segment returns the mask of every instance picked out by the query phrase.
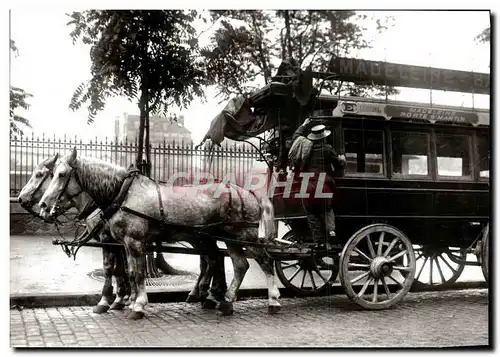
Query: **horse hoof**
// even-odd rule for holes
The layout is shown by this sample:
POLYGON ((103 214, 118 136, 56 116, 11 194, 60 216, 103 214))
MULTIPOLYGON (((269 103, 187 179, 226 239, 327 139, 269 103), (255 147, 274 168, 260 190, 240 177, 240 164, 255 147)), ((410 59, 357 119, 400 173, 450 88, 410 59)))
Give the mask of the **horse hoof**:
POLYGON ((277 313, 281 310, 281 306, 268 306, 268 314, 275 314, 277 313))
POLYGON ((198 297, 195 295, 188 295, 187 299, 186 300, 187 303, 195 303, 199 301, 198 297))
POLYGON ((201 295, 199 298, 199 302, 203 303, 207 300, 208 296, 208 294, 203 294, 205 295, 201 295))
POLYGON ((217 306, 217 302, 214 301, 210 299, 206 299, 202 304, 202 309, 210 309, 208 310, 215 309, 217 306))
POLYGON ((127 315, 127 319, 132 320, 138 320, 143 318, 144 316, 144 312, 142 311, 132 311, 127 315))
POLYGON ((123 310, 125 307, 126 306, 125 303, 121 302, 113 302, 111 306, 110 305, 110 310, 123 310))
POLYGON ((93 308, 93 313, 100 314, 107 312, 110 308, 108 305, 98 305, 93 308))
POLYGON ((129 306, 131 302, 128 298, 125 302, 125 306, 129 306))
POLYGON ((219 305, 219 310, 223 316, 228 316, 233 314, 234 313, 233 304, 230 302, 225 301, 221 301, 219 305))

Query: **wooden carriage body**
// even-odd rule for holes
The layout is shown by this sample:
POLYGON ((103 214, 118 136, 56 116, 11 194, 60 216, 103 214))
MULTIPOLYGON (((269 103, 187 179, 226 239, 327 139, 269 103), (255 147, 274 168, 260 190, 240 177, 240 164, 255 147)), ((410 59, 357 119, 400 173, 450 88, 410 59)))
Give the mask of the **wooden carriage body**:
MULTIPOLYGON (((490 131, 489 110, 352 97, 318 95, 310 105, 302 106, 295 100, 291 86, 283 83, 272 82, 251 97, 255 110, 273 114, 277 129, 270 140, 278 144, 271 150, 276 157, 272 173, 277 180, 286 180, 289 174, 286 158, 286 143, 307 116, 316 124, 324 124, 332 133, 330 139, 335 151, 346 154, 348 165, 344 177, 336 179, 334 206, 336 214, 338 235, 344 243, 356 230, 373 223, 384 223, 393 225, 404 231, 413 243, 420 245, 466 247, 473 242, 490 219, 489 165, 490 131)), ((305 213, 300 198, 295 198, 293 193, 300 189, 300 183, 294 182, 291 196, 283 198, 283 187, 271 192, 277 219, 284 221, 297 232, 308 234, 305 213)), ((432 69, 436 73, 446 73, 447 78, 454 78, 457 82, 434 83, 432 88, 483 93, 489 88, 489 74, 432 69)), ((415 87, 415 83, 395 82, 394 84, 415 87)), ((317 79, 326 75, 317 73, 317 79)))

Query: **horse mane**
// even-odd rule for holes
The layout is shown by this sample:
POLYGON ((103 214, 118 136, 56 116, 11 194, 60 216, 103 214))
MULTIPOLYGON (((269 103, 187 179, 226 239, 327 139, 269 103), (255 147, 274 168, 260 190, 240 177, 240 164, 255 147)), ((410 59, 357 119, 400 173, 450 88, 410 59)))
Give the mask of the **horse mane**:
POLYGON ((104 204, 111 203, 118 193, 128 172, 125 168, 96 158, 88 157, 81 157, 77 159, 78 178, 84 188, 94 200, 97 203, 104 204))

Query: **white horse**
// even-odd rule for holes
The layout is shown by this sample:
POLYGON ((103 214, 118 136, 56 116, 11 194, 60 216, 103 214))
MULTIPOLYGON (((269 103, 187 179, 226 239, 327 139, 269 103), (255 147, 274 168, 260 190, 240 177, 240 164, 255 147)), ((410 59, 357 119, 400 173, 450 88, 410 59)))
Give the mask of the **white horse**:
MULTIPOLYGON (((203 239, 213 239, 210 235, 217 235, 225 241, 233 264, 234 276, 224 300, 219 305, 219 310, 224 314, 231 314, 233 310, 233 303, 249 265, 242 247, 243 246, 259 264, 266 276, 267 281, 270 313, 277 312, 281 307, 278 301, 279 293, 275 281, 273 262, 262 244, 271 243, 275 233, 274 212, 272 203, 265 194, 254 193, 232 184, 220 185, 216 187, 212 185, 197 185, 189 187, 170 187, 160 184, 145 176, 136 173, 117 211, 115 210, 108 221, 113 238, 122 241, 126 248, 131 286, 131 306, 133 311, 128 315, 128 319, 138 319, 144 317, 144 307, 148 301, 145 286, 145 253, 146 244, 164 239, 168 241, 191 240, 198 242, 203 239), (259 221, 259 227, 253 225, 259 221), (264 233, 259 238, 259 231, 264 233)), ((101 160, 77 156, 77 151, 75 147, 70 155, 61 159, 54 171, 54 176, 40 203, 42 217, 56 217, 58 206, 64 204, 64 196, 71 196, 81 191, 87 192, 103 211, 112 206, 129 174, 126 169, 101 160)))
MULTIPOLYGON (((94 313, 101 314, 111 310, 121 310, 129 303, 128 298, 130 294, 130 286, 127 271, 125 248, 118 246, 103 246, 102 250, 103 256, 103 262, 104 284, 99 302, 93 309, 94 313), (116 296, 113 301, 113 288, 112 279, 114 275, 117 286, 116 296)), ((215 245, 217 253, 214 258, 215 262, 213 264, 217 268, 214 272, 208 265, 208 257, 200 256, 200 275, 194 287, 188 296, 187 301, 192 302, 200 301, 204 309, 211 309, 216 307, 216 303, 221 300, 227 288, 225 282, 224 257, 215 245), (212 284, 211 292, 217 301, 207 300, 211 282, 212 284)), ((48 187, 53 176, 53 170, 59 156, 58 152, 53 157, 44 160, 36 166, 30 178, 18 195, 18 201, 25 210, 40 218, 34 209, 48 187)), ((98 207, 86 192, 81 192, 71 199, 65 198, 66 204, 58 210, 59 215, 74 207, 78 212, 78 219, 82 220, 88 218, 87 231, 92 231, 92 214, 98 207)), ((106 224, 96 235, 101 243, 116 243, 112 236, 106 224)), ((209 246, 197 246, 198 249, 212 249, 211 242, 206 242, 209 246)), ((47 223, 54 223, 54 219, 46 218, 47 223)))
MULTIPOLYGON (((110 310, 122 310, 126 305, 127 301, 127 297, 130 293, 130 287, 126 271, 125 251, 123 247, 107 246, 102 248, 103 256, 103 270, 105 279, 100 300, 93 310, 96 313, 100 314, 110 310), (113 292, 112 277, 115 276, 117 287, 116 299, 113 301, 113 292)), ((34 209, 35 206, 40 200, 47 189, 53 176, 53 170, 58 158, 58 153, 54 157, 46 159, 37 165, 28 181, 21 191, 18 197, 18 201, 23 208, 29 212, 36 215, 34 209)), ((62 213, 74 207, 75 207, 79 214, 78 218, 83 219, 87 218, 97 207, 86 192, 81 192, 72 197, 65 197, 66 204, 60 208, 59 213, 62 213)), ((100 242, 115 242, 112 238, 108 227, 104 226, 97 234, 100 242)), ((53 220, 48 219, 47 222, 52 224, 53 220)))

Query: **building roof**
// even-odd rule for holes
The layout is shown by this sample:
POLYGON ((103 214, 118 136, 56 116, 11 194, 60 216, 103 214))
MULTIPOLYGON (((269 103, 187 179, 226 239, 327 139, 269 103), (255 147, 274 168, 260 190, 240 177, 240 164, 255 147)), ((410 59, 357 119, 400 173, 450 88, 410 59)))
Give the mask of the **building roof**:
MULTIPOLYGON (((170 121, 169 119, 156 116, 150 116, 150 131, 154 131, 156 130, 165 132, 167 134, 175 133, 182 134, 191 134, 190 130, 176 122, 170 121), (166 127, 157 127, 158 124, 164 126, 166 127)), ((127 126, 135 122, 140 120, 140 115, 127 115, 127 126)))

